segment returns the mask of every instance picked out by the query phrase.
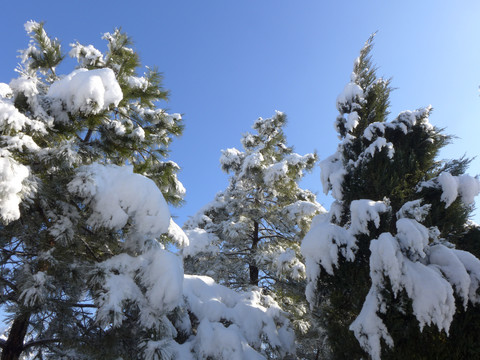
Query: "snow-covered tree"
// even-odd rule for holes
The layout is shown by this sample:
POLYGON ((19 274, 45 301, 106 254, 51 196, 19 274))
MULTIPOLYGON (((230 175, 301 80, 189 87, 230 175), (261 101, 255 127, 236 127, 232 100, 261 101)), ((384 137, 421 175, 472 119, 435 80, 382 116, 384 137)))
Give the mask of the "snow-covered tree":
POLYGON ((430 107, 401 113, 393 120, 387 121, 389 103, 390 81, 378 77, 369 55, 372 45, 372 37, 365 45, 355 62, 350 81, 337 99, 338 116, 334 124, 341 138, 337 152, 320 163, 324 193, 331 193, 335 200, 328 214, 315 218, 311 229, 302 242, 302 252, 305 257, 308 278, 307 297, 327 332, 331 357, 337 359, 363 359, 367 352, 372 359, 428 359, 477 358, 479 349, 471 334, 465 334, 461 328, 478 329, 478 310, 473 306, 479 302, 480 261, 470 253, 461 249, 462 239, 468 227, 467 219, 480 186, 479 179, 463 174, 469 161, 465 159, 445 162, 435 160, 439 151, 451 139, 429 123, 430 107), (476 318, 477 324, 468 323, 476 318))
POLYGON ((286 123, 286 116, 278 111, 273 117, 265 119, 260 118, 252 125, 255 132, 244 134, 241 141, 244 151, 231 148, 223 151, 220 161, 222 169, 230 175, 228 188, 217 194, 213 201, 205 206, 186 223, 187 233, 190 239, 190 246, 183 249, 186 271, 208 275, 230 288, 240 290, 258 287, 275 295, 284 310, 294 314, 296 328, 307 333, 308 324, 303 316, 307 310, 303 296, 305 273, 304 265, 300 253, 300 241, 308 229, 312 218, 315 214, 324 211, 310 191, 301 189, 298 183, 305 171, 311 170, 316 161, 316 154, 298 155, 287 145, 283 129, 286 123))
POLYGON ((1 83, 0 112, 1 144, 1 189, 0 216, 2 221, 0 262, 2 294, 1 301, 11 323, 2 342, 2 359, 13 359, 24 353, 35 350, 57 357, 78 358, 92 356, 115 349, 106 358, 118 356, 123 352, 119 345, 138 330, 134 338, 157 339, 156 330, 170 325, 158 313, 164 314, 176 307, 175 298, 181 291, 183 276, 181 263, 175 255, 167 253, 155 239, 168 230, 170 215, 164 198, 173 203, 179 203, 185 190, 176 178, 177 164, 165 160, 169 142, 183 130, 179 114, 170 115, 157 107, 157 101, 166 99, 167 92, 162 89, 159 72, 147 69, 141 77, 136 73, 140 65, 138 55, 129 47, 130 39, 118 30, 104 35, 108 48, 105 55, 91 45, 72 44, 70 55, 78 60, 78 67, 66 75, 57 75, 57 69, 64 58, 59 41, 48 36, 42 24, 30 20, 25 27, 31 38, 28 48, 21 52, 21 64, 17 70, 19 76, 7 84, 1 83), (170 265, 168 282, 157 279, 160 261, 170 265), (173 291, 170 298, 157 300, 153 298, 168 289, 173 291), (136 189, 136 197, 127 193, 128 189, 136 189))
POLYGON ((178 205, 185 190, 175 175, 179 167, 166 159, 169 143, 182 132, 181 115, 167 113, 159 107, 159 101, 166 98, 158 71, 147 68, 143 75, 137 74, 140 64, 138 55, 130 46, 130 39, 118 30, 104 35, 108 48, 105 54, 90 45, 72 44, 69 54, 78 61, 78 67, 67 75, 59 75, 56 70, 64 58, 59 41, 49 37, 40 23, 29 21, 25 27, 31 38, 30 46, 21 53, 22 64, 17 68, 19 76, 8 83, 0 83, 0 278, 2 310, 7 314, 8 325, 0 343, 3 359, 16 359, 26 355, 56 359, 203 359, 207 358, 262 359, 262 340, 283 355, 293 347, 293 334, 283 313, 273 299, 255 290, 239 293, 214 283, 212 279, 193 275, 185 277, 180 256, 165 249, 165 241, 188 241, 170 217, 167 202, 178 205))

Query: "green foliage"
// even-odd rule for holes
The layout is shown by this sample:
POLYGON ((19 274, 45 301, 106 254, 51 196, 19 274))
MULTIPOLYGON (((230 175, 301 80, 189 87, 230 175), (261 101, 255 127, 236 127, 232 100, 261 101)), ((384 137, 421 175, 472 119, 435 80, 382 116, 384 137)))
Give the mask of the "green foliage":
MULTIPOLYGON (((334 122, 342 140, 338 155, 344 170, 341 195, 337 194, 331 217, 333 223, 348 228, 351 222, 350 206, 353 200, 367 199, 387 202, 391 209, 381 215, 381 220, 377 227, 369 224, 369 235, 357 234, 357 247, 354 262, 341 257, 332 275, 323 271, 317 282, 315 307, 319 317, 319 323, 326 328, 331 359, 363 359, 368 357, 349 328, 360 312, 371 286, 370 261, 370 242, 384 232, 396 233, 397 213, 406 202, 422 199, 422 204, 430 204, 431 208, 422 224, 431 230, 438 229, 437 238, 446 239, 461 248, 475 249, 471 240, 477 234, 473 230, 465 234, 467 220, 472 210, 471 206, 463 204, 459 198, 448 207, 442 199, 442 190, 440 186, 432 186, 443 171, 456 176, 463 174, 470 161, 465 158, 444 162, 436 160, 439 152, 452 138, 428 123, 431 108, 401 113, 393 121, 387 121, 389 103, 390 81, 378 78, 370 54, 373 38, 372 36, 362 49, 359 58, 355 61, 351 82, 347 87, 344 97, 336 101, 340 114, 334 122), (357 121, 353 126, 351 119, 353 113, 357 121)), ((466 335, 462 331, 478 332, 478 309, 470 304, 466 310, 458 300, 456 317, 451 326, 449 336, 430 325, 421 331, 412 309, 412 303, 406 293, 395 294, 390 285, 384 288, 385 312, 377 315, 382 319, 394 341, 394 348, 390 350, 382 339, 382 359, 453 359, 476 358, 480 353, 472 336, 466 335)))
MULTIPOLYGON (((74 43, 70 55, 77 58, 79 70, 112 70, 123 94, 123 99, 117 104, 107 104, 102 108, 92 101, 89 108, 76 109, 49 95, 50 86, 59 79, 55 70, 64 58, 59 41, 48 36, 42 24, 29 22, 26 26, 31 38, 28 49, 22 52, 23 67, 18 68, 20 76, 9 84, 13 93, 0 101, 13 109, 8 116, 16 116, 17 127, 1 125, 1 161, 7 162, 14 169, 23 166, 28 167, 29 176, 22 181, 20 216, 8 218, 2 215, 0 239, 0 302, 15 326, 28 326, 27 334, 19 336, 9 333, 1 345, 5 349, 12 349, 17 341, 20 351, 33 351, 39 358, 92 359, 138 358, 140 342, 146 339, 160 339, 172 330, 158 329, 156 331, 141 329, 138 322, 138 310, 133 304, 125 306, 123 327, 100 327, 95 318, 97 304, 95 300, 101 292, 98 279, 105 275, 98 272, 97 264, 125 251, 123 244, 130 227, 119 230, 92 227, 87 221, 91 213, 90 207, 68 191, 68 186, 79 167, 97 162, 105 164, 133 165, 136 172, 150 178, 159 186, 167 201, 173 204, 181 204, 184 189, 177 179, 178 165, 166 159, 171 141, 182 133, 183 127, 181 116, 168 114, 159 107, 160 101, 167 100, 168 92, 163 89, 161 76, 156 69, 147 69, 144 76, 137 75, 141 64, 137 53, 129 47, 131 42, 127 35, 118 30, 104 36, 108 43, 108 51, 104 54, 90 46, 74 43)), ((137 255, 133 249, 129 249, 131 256, 137 255)))
POLYGON ((29 26, 28 31, 31 35, 31 40, 28 48, 22 52, 22 56, 24 63, 27 58, 29 63, 28 66, 29 70, 34 71, 38 71, 44 75, 49 73, 46 79, 49 83, 55 81, 57 78, 55 71, 56 67, 60 64, 64 57, 61 51, 61 45, 57 38, 53 39, 49 37, 44 29, 44 22, 35 24, 30 22, 26 24, 29 26))
POLYGON ((214 201, 204 207, 185 225, 191 230, 199 228, 204 229, 212 236, 215 252, 209 253, 205 251, 185 259, 186 272, 205 274, 212 277, 219 282, 237 290, 257 286, 275 297, 284 310, 291 314, 293 322, 301 336, 299 343, 299 356, 312 357, 317 345, 313 335, 317 335, 316 329, 310 329, 307 307, 304 296, 304 267, 299 249, 299 242, 309 228, 312 217, 322 209, 311 192, 300 188, 298 184, 304 173, 312 169, 317 159, 316 154, 298 155, 287 145, 283 128, 286 124, 286 115, 277 112, 272 118, 264 119, 260 118, 253 125, 254 132, 244 134, 241 141, 244 148, 243 152, 236 149, 224 149, 221 161, 222 170, 230 175, 228 188, 217 195, 214 201))

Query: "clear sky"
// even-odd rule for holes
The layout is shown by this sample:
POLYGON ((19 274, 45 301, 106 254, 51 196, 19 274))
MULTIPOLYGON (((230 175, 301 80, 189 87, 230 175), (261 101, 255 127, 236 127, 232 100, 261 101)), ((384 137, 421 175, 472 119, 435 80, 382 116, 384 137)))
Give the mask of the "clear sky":
MULTIPOLYGON (((1 50, 0 57, 0 82, 9 82, 15 75, 13 70, 18 62, 17 50, 25 48, 28 42, 22 25, 28 20, 45 21, 47 33, 61 39, 65 53, 69 50, 68 44, 77 40, 104 50, 106 45, 100 38, 103 33, 120 27, 132 37, 144 65, 157 66, 164 75, 164 86, 172 91, 167 109, 183 114, 186 128, 183 136, 173 142, 171 157, 182 169, 179 177, 187 189, 186 206, 170 209, 180 225, 227 185, 227 177, 221 172, 218 161, 221 149, 240 147, 241 134, 248 131, 256 118, 272 116, 276 109, 285 112, 290 120, 286 130, 288 142, 300 155, 316 150, 322 160, 334 152, 338 141, 332 124, 336 116, 335 99, 349 79, 355 57, 369 35, 378 30, 372 55, 381 75, 393 78, 394 91, 391 97, 391 117, 403 110, 411 110, 431 104, 435 108, 430 120, 435 125, 458 137, 440 156, 444 158, 480 155, 480 100, 478 88, 480 84, 480 1, 413 0, 397 1, 246 0, 97 1, 88 0, 46 1, 2 2, 0 13, 1 50)), ((331 199, 322 194, 318 168, 302 182, 302 186, 318 193, 320 202, 328 209, 331 199)), ((480 159, 474 159, 468 173, 473 175, 480 174, 480 159)), ((480 224, 480 214, 473 218, 480 224)))

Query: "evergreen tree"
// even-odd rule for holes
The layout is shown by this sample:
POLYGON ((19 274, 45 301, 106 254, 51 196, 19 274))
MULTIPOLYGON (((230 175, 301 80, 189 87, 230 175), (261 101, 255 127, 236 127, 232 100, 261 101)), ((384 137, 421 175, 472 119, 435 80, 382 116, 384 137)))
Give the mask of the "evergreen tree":
MULTIPOLYGON (((300 241, 308 230, 313 214, 324 211, 310 191, 301 189, 298 184, 305 171, 311 170, 316 161, 316 154, 299 155, 293 152, 292 148, 287 145, 283 129, 286 123, 286 116, 278 111, 272 118, 264 119, 260 118, 253 125, 254 133, 247 133, 243 135, 241 142, 244 148, 243 152, 233 148, 222 151, 220 162, 223 170, 230 175, 228 188, 216 195, 215 200, 205 206, 185 224, 190 238, 190 247, 183 249, 186 272, 206 274, 232 289, 242 290, 259 286, 264 292, 274 294, 280 302, 282 309, 294 315, 296 328, 305 338, 310 324, 305 318, 306 306, 303 295, 305 272, 299 249, 300 241)), ((311 352, 315 345, 306 345, 306 339, 298 349, 299 354, 311 352)))
POLYGON ((57 358, 116 358, 122 354, 138 353, 139 338, 158 340, 165 336, 154 329, 169 326, 168 321, 141 313, 138 302, 121 308, 113 308, 113 283, 123 271, 108 261, 123 253, 136 260, 141 253, 146 257, 145 262, 129 269, 137 273, 139 289, 143 285, 142 296, 151 312, 165 313, 173 308, 172 304, 155 308, 148 294, 149 280, 147 274, 141 275, 140 269, 151 270, 155 256, 172 262, 178 277, 182 265, 168 255, 154 239, 167 230, 169 223, 168 209, 163 197, 173 204, 180 203, 184 190, 176 175, 179 166, 165 159, 170 141, 183 132, 179 114, 169 115, 156 104, 168 96, 161 86, 161 75, 155 70, 147 70, 143 76, 136 75, 140 64, 137 53, 130 48, 130 39, 118 30, 103 35, 109 47, 105 55, 91 45, 72 44, 70 55, 78 60, 78 68, 66 76, 58 76, 57 68, 64 59, 59 41, 48 36, 42 24, 30 21, 25 27, 31 38, 29 47, 21 53, 22 65, 17 69, 19 76, 8 84, 0 84, 1 176, 0 216, 2 221, 0 239, 1 302, 11 322, 1 346, 3 359, 16 359, 22 354, 32 352, 40 357, 48 355, 57 358), (141 198, 149 188, 153 200, 147 207, 157 224, 147 231, 140 228, 140 209, 111 205, 125 200, 112 193, 115 183, 112 174, 124 179, 127 186, 141 186, 136 190, 141 198), (142 316, 153 323, 138 321, 142 316), (110 213, 111 218, 106 218, 103 210, 110 213), (115 166, 129 164, 125 169, 115 166))
POLYGON ((293 337, 288 320, 280 310, 274 299, 255 290, 237 293, 213 282, 211 278, 184 274, 180 256, 164 249, 167 242, 178 241, 186 246, 188 239, 171 219, 167 203, 176 204, 181 202, 184 189, 175 174, 180 167, 166 159, 170 142, 182 132, 182 122, 179 114, 170 115, 157 106, 167 97, 158 71, 149 69, 141 76, 137 75, 140 61, 127 36, 118 30, 104 35, 109 50, 104 54, 90 45, 72 44, 70 55, 78 60, 78 67, 68 75, 60 76, 55 71, 64 58, 58 40, 49 38, 41 24, 32 21, 25 24, 32 41, 22 55, 22 67, 18 69, 19 76, 8 84, 0 83, 0 216, 1 222, 0 243, 1 305, 11 321, 0 343, 3 359, 16 359, 25 355, 41 359, 211 359, 236 358, 262 359, 265 352, 262 341, 279 356, 292 351, 293 337))
POLYGON ((337 99, 338 116, 334 124, 342 140, 336 153, 321 162, 322 181, 325 192, 331 192, 335 200, 328 215, 317 219, 302 243, 302 252, 306 258, 308 280, 307 296, 313 309, 320 314, 319 321, 327 332, 330 355, 335 359, 363 359, 369 354, 373 359, 463 359, 479 353, 475 342, 465 343, 462 327, 479 327, 469 322, 477 310, 471 306, 480 300, 477 294, 480 272, 480 261, 471 254, 454 247, 464 236, 473 198, 480 190, 480 180, 463 174, 468 164, 467 158, 443 163, 436 160, 439 151, 451 139, 429 123, 430 108, 402 112, 393 121, 387 121, 389 103, 390 81, 378 77, 370 58, 372 37, 364 46, 355 62, 351 80, 337 99))

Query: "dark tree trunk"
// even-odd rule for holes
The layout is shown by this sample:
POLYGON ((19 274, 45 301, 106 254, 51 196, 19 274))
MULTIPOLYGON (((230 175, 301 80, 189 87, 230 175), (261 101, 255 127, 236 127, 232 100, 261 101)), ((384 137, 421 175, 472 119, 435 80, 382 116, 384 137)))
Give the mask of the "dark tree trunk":
POLYGON ((4 343, 3 348, 1 360, 18 360, 23 350, 24 346, 24 341, 27 331, 29 323, 30 313, 26 313, 19 316, 15 319, 12 325, 8 338, 4 343))
MULTIPOLYGON (((251 259, 251 263, 249 264, 250 278, 250 284, 253 285, 258 286, 259 280, 259 270, 255 263, 253 259, 251 259)), ((254 229, 252 245, 251 249, 251 253, 252 257, 254 256, 258 245, 259 239, 259 226, 258 222, 254 221, 254 229)))

